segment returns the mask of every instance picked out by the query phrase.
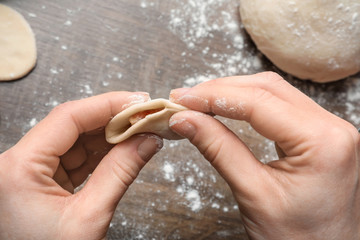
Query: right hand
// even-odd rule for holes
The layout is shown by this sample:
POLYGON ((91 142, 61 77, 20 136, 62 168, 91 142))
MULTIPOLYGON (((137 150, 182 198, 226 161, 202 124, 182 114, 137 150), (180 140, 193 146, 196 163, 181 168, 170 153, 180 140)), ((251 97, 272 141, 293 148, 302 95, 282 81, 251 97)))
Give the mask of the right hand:
POLYGON ((184 111, 173 115, 170 121, 173 130, 191 141, 218 171, 229 184, 239 205, 243 222, 251 239, 358 239, 360 235, 360 184, 359 180, 360 152, 360 139, 358 131, 349 123, 326 111, 274 73, 262 73, 257 75, 218 79, 201 84, 189 89, 178 89, 171 92, 171 100, 194 110, 249 122, 254 129, 267 138, 275 141, 279 156, 278 160, 265 164, 257 160, 246 145, 233 133, 218 121, 208 115, 190 111, 184 111))

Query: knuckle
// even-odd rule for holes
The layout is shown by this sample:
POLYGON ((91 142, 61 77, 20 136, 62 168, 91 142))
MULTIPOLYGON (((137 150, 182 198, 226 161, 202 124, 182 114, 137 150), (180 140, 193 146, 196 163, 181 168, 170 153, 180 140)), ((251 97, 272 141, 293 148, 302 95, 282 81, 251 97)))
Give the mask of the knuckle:
POLYGON ((332 157, 332 162, 329 164, 334 167, 340 167, 345 170, 350 168, 356 169, 356 157, 358 154, 357 152, 359 147, 360 139, 358 134, 355 128, 350 129, 342 125, 340 126, 333 126, 327 130, 326 136, 322 139, 328 139, 324 141, 327 142, 323 145, 326 146, 327 144, 326 151, 331 152, 327 154, 332 157))
POLYGON ((347 130, 346 128, 336 126, 336 127, 333 126, 332 128, 328 130, 329 132, 330 138, 334 140, 336 145, 343 148, 345 147, 346 148, 353 147, 355 144, 355 140, 352 132, 347 130))
POLYGON ((291 86, 282 76, 277 73, 269 71, 267 72, 258 73, 259 78, 260 77, 263 84, 269 87, 271 88, 269 89, 281 89, 288 88, 291 86))
POLYGON ((115 176, 123 186, 127 187, 125 188, 129 187, 134 180, 136 176, 136 175, 132 169, 131 168, 131 167, 125 164, 121 161, 115 160, 114 163, 111 168, 112 171, 115 176))
POLYGON ((115 178, 119 180, 120 184, 127 188, 128 187, 129 187, 136 177, 140 171, 140 170, 145 163, 142 161, 140 157, 134 157, 138 154, 124 153, 121 147, 119 146, 115 146, 111 155, 108 155, 109 159, 108 159, 111 163, 110 165, 111 171, 115 177, 115 178), (118 156, 123 156, 120 158, 116 156, 118 156), (129 159, 133 159, 130 162, 129 159))
POLYGON ((49 114, 49 116, 56 116, 57 121, 64 122, 62 121, 69 120, 74 123, 76 127, 78 132, 81 133, 85 132, 85 130, 83 126, 76 116, 76 113, 79 112, 79 108, 81 108, 81 104, 77 104, 77 103, 82 100, 73 100, 75 101, 70 101, 63 103, 62 103, 54 108, 49 114))
POLYGON ((258 108, 258 106, 271 103, 273 101, 271 101, 275 96, 269 91, 265 89, 261 88, 252 88, 251 93, 252 104, 249 104, 248 111, 248 116, 250 119, 252 115, 258 108))
POLYGON ((258 73, 259 76, 268 82, 271 81, 269 82, 274 82, 285 81, 282 76, 281 77, 278 73, 270 71, 265 71, 267 72, 258 73))
POLYGON ((53 108, 53 111, 52 109, 51 114, 65 114, 69 113, 70 110, 73 105, 74 105, 75 101, 67 101, 69 102, 65 102, 60 104, 53 108))
POLYGON ((218 137, 216 138, 211 139, 213 140, 207 141, 205 142, 201 148, 200 152, 201 152, 206 159, 214 166, 220 157, 223 147, 224 141, 222 137, 218 137))
POLYGON ((27 177, 31 176, 33 170, 32 168, 33 166, 28 163, 27 159, 23 159, 18 153, 16 148, 13 148, 0 155, 1 168, 0 173, 0 189, 9 187, 13 189, 19 189, 23 188, 23 184, 27 177), (6 174, 4 173, 6 168, 6 174))
POLYGON ((257 101, 262 102, 268 99, 268 98, 272 96, 272 94, 268 91, 264 89, 260 88, 253 88, 252 91, 252 96, 253 94, 252 99, 253 99, 257 101))

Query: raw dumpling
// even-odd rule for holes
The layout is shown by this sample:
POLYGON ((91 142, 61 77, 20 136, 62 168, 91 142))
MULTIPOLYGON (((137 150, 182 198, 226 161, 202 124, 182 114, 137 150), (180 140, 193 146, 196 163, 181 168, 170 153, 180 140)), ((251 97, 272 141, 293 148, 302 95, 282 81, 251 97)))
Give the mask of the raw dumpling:
POLYGON ((169 126, 169 120, 172 115, 180 111, 187 110, 186 107, 173 103, 165 99, 157 99, 150 101, 133 105, 116 115, 108 124, 105 129, 106 139, 110 144, 116 144, 125 140, 133 135, 140 133, 153 133, 161 137, 168 139, 179 139, 183 138, 172 131, 169 126))

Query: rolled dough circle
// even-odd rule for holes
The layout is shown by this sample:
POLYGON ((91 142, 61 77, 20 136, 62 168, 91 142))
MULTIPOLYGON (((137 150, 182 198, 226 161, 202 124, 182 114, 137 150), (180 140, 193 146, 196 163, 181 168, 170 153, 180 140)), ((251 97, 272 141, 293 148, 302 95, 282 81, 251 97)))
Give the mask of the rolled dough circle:
POLYGON ((0 4, 0 81, 8 81, 18 79, 29 73, 34 67, 36 63, 36 44, 34 35, 29 25, 22 15, 7 6, 0 4))
POLYGON ((318 0, 293 0, 289 1, 283 0, 241 0, 240 5, 240 13, 243 25, 253 40, 260 51, 264 53, 275 65, 284 71, 302 79, 308 79, 318 82, 328 82, 341 79, 360 71, 360 4, 359 0, 328 1, 318 0))

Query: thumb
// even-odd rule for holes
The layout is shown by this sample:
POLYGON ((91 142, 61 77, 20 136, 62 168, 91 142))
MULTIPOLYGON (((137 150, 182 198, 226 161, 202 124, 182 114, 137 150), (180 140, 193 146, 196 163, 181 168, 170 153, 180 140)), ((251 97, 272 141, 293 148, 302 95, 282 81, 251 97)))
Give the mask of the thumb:
POLYGON ((141 169, 144 167, 148 160, 162 148, 163 144, 162 139, 155 135, 143 134, 141 135, 135 136, 115 146, 103 159, 96 168, 83 189, 79 193, 78 200, 81 208, 80 212, 87 212, 87 215, 91 218, 109 215, 109 222, 118 203, 128 188, 138 175, 141 169))
POLYGON ((173 131, 189 139, 228 183, 234 191, 242 196, 253 196, 257 195, 255 191, 261 182, 259 174, 263 172, 263 166, 255 157, 244 143, 231 131, 219 121, 212 117, 202 113, 191 111, 183 111, 173 115, 170 121, 170 125, 173 131))

